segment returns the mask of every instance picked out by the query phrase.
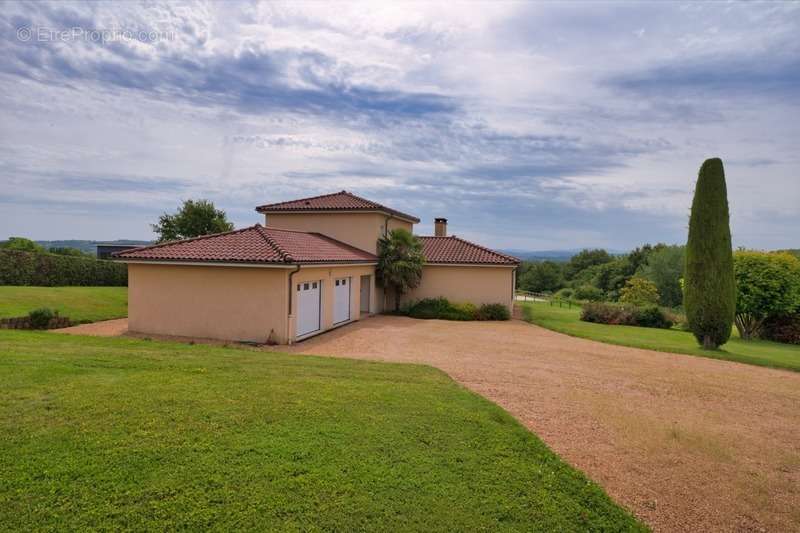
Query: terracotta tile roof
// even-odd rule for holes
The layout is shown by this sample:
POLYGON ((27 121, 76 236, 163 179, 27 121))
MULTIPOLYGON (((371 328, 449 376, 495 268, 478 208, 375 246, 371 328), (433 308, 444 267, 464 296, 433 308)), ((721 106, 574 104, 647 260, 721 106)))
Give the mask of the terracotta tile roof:
POLYGON ((423 244, 423 252, 426 262, 442 264, 471 264, 494 265, 519 265, 520 260, 512 256, 497 252, 454 236, 440 237, 425 236, 420 238, 423 244))
POLYGON ((378 259, 372 254, 318 233, 310 233, 263 227, 257 224, 255 226, 233 231, 155 245, 116 253, 113 257, 123 259, 188 262, 264 263, 271 264, 374 262, 378 259))
POLYGON ((409 220, 415 223, 421 222, 417 217, 389 208, 381 204, 365 199, 344 190, 336 193, 264 205, 255 208, 259 213, 282 212, 329 211, 376 211, 392 215, 409 220))

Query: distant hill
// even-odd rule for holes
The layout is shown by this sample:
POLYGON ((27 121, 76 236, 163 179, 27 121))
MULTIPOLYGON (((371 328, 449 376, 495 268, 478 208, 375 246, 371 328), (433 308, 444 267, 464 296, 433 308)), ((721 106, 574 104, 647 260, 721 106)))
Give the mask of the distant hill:
POLYGON ((138 240, 119 239, 112 241, 78 240, 64 240, 42 241, 35 241, 39 244, 47 249, 54 247, 65 247, 76 248, 82 251, 94 254, 96 251, 96 246, 98 242, 118 244, 151 244, 151 242, 138 240))
POLYGON ((566 262, 580 250, 554 250, 536 251, 512 249, 500 250, 500 251, 526 261, 542 261, 546 260, 560 262, 566 262))
MULTIPOLYGON (((543 261, 566 262, 570 260, 575 255, 583 249, 561 250, 550 250, 536 251, 512 249, 508 249, 499 251, 516 257, 525 261, 543 261)), ((616 250, 607 250, 610 255, 622 255, 628 252, 616 250)))

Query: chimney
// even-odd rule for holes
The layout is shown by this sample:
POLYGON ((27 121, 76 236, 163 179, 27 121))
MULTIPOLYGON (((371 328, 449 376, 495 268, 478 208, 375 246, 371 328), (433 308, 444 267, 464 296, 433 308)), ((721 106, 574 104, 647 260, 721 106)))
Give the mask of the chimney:
POLYGON ((447 218, 435 218, 435 237, 447 237, 447 218))

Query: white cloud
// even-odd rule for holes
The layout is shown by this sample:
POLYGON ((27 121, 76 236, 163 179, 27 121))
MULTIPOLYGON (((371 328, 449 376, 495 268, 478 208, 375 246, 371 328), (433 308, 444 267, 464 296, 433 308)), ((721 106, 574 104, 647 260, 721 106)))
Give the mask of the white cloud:
POLYGON ((458 221, 462 233, 501 247, 571 248, 593 243, 622 249, 649 240, 681 240, 696 170, 706 157, 721 156, 726 162, 736 242, 763 247, 796 245, 796 228, 780 226, 800 216, 800 184, 795 142, 800 132, 797 100, 800 78, 790 67, 797 66, 800 11, 797 4, 660 4, 384 3, 164 4, 8 4, 0 19, 6 56, 0 59, 0 166, 4 189, 0 201, 16 219, 0 219, 0 235, 11 232, 53 238, 54 225, 32 212, 26 221, 21 205, 60 204, 65 217, 60 236, 99 238, 91 229, 103 227, 104 237, 146 237, 153 215, 195 194, 212 198, 242 223, 253 222, 252 207, 259 203, 348 188, 427 218, 444 215, 458 221), (126 42, 101 45, 92 42, 22 43, 13 37, 17 25, 89 24, 96 28, 156 29, 169 37, 151 42, 126 42), (109 220, 105 207, 114 204, 124 213, 109 220))

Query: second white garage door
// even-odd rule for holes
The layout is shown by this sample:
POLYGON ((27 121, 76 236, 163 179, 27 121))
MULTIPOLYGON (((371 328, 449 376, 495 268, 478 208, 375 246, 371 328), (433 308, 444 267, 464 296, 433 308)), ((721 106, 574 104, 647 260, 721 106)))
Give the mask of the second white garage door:
POLYGON ((334 312, 333 323, 336 324, 350 320, 351 279, 352 278, 342 278, 334 280, 334 312))

